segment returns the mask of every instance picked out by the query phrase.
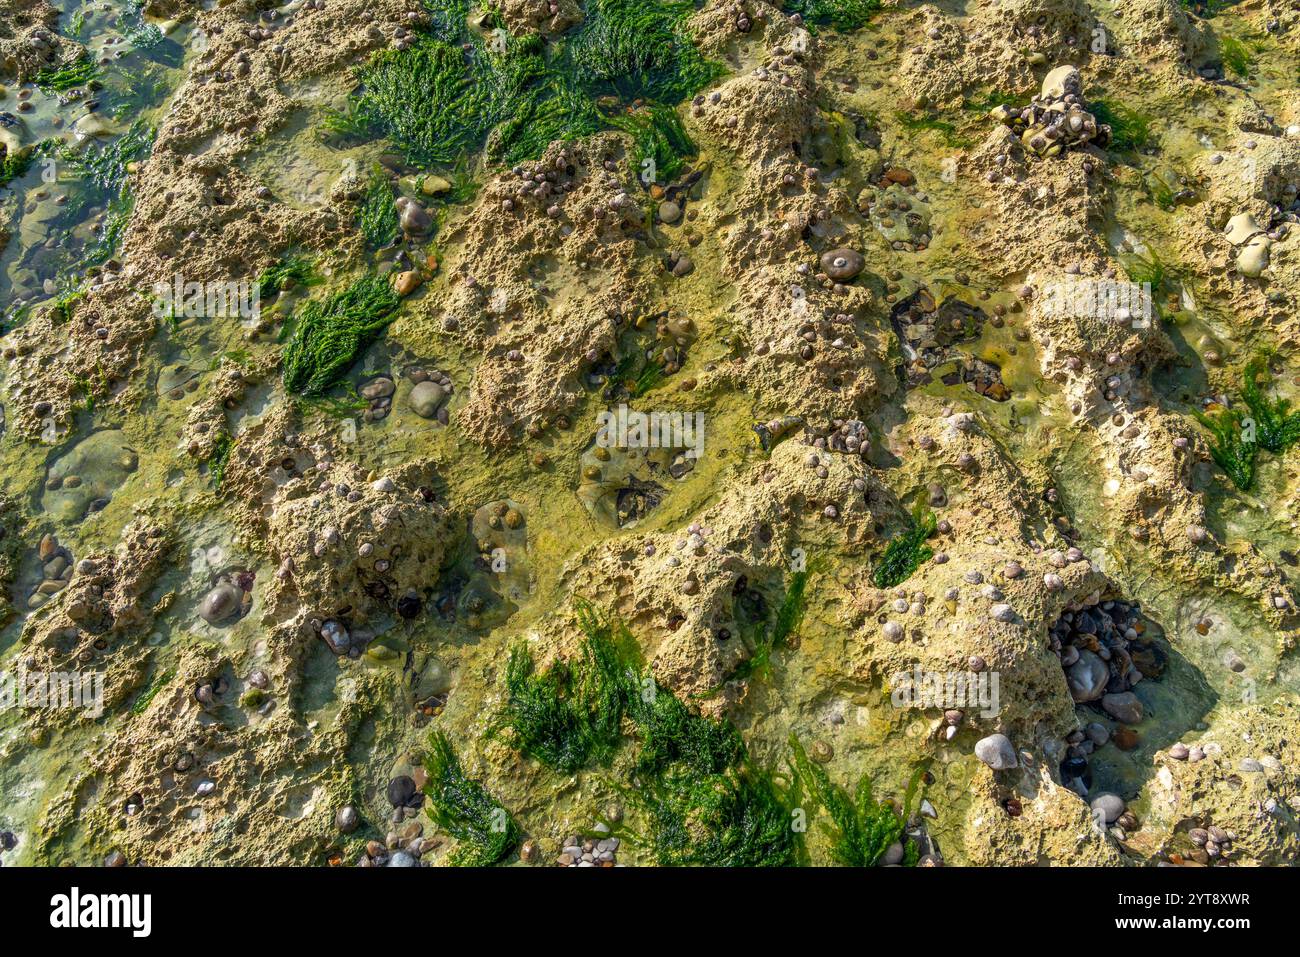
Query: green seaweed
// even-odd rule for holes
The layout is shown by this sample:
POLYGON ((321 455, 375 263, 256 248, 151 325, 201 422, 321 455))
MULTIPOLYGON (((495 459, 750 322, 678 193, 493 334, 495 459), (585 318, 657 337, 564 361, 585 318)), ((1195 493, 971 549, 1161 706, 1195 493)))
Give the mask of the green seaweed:
POLYGON ((370 405, 370 401, 361 396, 350 383, 345 383, 343 389, 345 396, 339 397, 326 395, 309 397, 293 396, 293 404, 301 411, 313 411, 335 419, 342 420, 355 417, 358 413, 362 413, 370 405))
POLYGON ((133 716, 138 716, 143 714, 153 700, 173 678, 175 674, 174 670, 169 669, 159 672, 149 687, 142 692, 133 703, 129 713, 133 716))
POLYGON ((564 51, 579 85, 592 95, 615 94, 627 100, 646 99, 674 105, 686 99, 723 74, 723 67, 702 57, 685 30, 685 20, 696 12, 691 0, 595 0, 586 4, 584 20, 564 51))
POLYGON ((607 764, 621 741, 623 716, 640 687, 629 653, 630 638, 625 629, 597 616, 592 607, 584 603, 579 605, 579 619, 587 636, 579 655, 569 662, 558 662, 542 674, 537 673, 531 653, 521 644, 512 649, 507 666, 507 705, 495 728, 511 730, 516 747, 524 754, 562 773, 571 773, 594 764, 607 764))
POLYGON ((164 37, 160 28, 146 20, 144 14, 145 0, 128 0, 125 11, 121 19, 122 36, 138 49, 145 50, 151 49, 161 43, 164 37))
POLYGON ((69 321, 73 315, 76 304, 84 298, 86 294, 84 284, 70 285, 59 292, 51 302, 49 308, 56 322, 61 323, 69 321))
POLYGON ((6 154, 0 162, 0 189, 8 186, 10 182, 25 175, 33 162, 32 151, 25 149, 6 154))
POLYGON ((786 14, 799 14, 807 24, 830 25, 843 32, 854 30, 868 23, 882 8, 881 0, 787 0, 783 7, 786 14))
POLYGON ((346 111, 329 115, 326 131, 355 138, 381 136, 391 139, 417 167, 452 167, 482 150, 493 163, 514 163, 537 158, 554 141, 570 142, 603 130, 622 129, 633 134, 639 154, 672 171, 693 148, 671 108, 722 74, 722 66, 702 58, 685 32, 685 20, 695 10, 690 0, 603 0, 588 5, 584 21, 561 42, 550 47, 536 34, 513 37, 497 26, 489 41, 467 27, 467 6, 447 0, 426 3, 434 22, 408 49, 381 51, 357 71, 362 87, 346 111), (645 119, 601 116, 593 101, 604 95, 648 101, 645 119))
POLYGON ((1178 0, 1183 8, 1203 18, 1211 18, 1226 9, 1235 0, 1178 0))
POLYGON ((635 163, 639 170, 653 169, 653 179, 664 182, 673 180, 683 167, 685 158, 696 153, 696 148, 676 111, 670 107, 655 105, 610 118, 609 122, 615 127, 629 134, 633 138, 635 163))
POLYGON ((508 39, 499 52, 484 45, 477 35, 469 40, 470 52, 440 39, 422 37, 407 50, 391 50, 380 53, 359 72, 363 87, 348 118, 334 117, 336 128, 361 126, 370 133, 390 138, 416 166, 452 166, 484 148, 492 160, 509 163, 537 157, 552 140, 573 140, 601 129, 600 118, 593 105, 546 66, 543 40, 536 35, 508 39))
POLYGON ((129 224, 135 201, 133 193, 125 187, 119 195, 109 200, 105 212, 103 224, 99 231, 95 242, 88 248, 81 264, 86 268, 101 265, 113 256, 120 247, 121 241, 129 224))
POLYGON ((1244 78, 1248 77, 1254 61, 1254 56, 1246 44, 1232 36, 1225 35, 1218 38, 1220 57, 1224 66, 1239 77, 1244 78))
POLYGON ((812 805, 826 811, 830 821, 826 828, 831 841, 830 852, 832 859, 841 866, 870 867, 876 864, 891 845, 902 838, 917 786, 923 771, 916 772, 909 783, 901 813, 890 803, 876 801, 873 796, 870 777, 862 775, 852 796, 843 786, 833 783, 824 767, 810 761, 796 736, 791 735, 789 742, 793 755, 792 768, 808 791, 812 805))
POLYGON ((59 142, 53 139, 45 139, 12 152, 6 153, 0 161, 0 189, 6 187, 13 181, 25 175, 37 159, 56 150, 59 142))
POLYGON ((393 319, 401 301, 386 279, 375 275, 367 275, 322 302, 311 299, 299 309, 292 335, 285 346, 283 358, 283 377, 287 391, 306 396, 320 396, 342 378, 364 349, 380 335, 393 319))
POLYGON ((137 120, 124 133, 102 146, 88 144, 80 150, 65 146, 59 155, 72 169, 88 183, 99 189, 119 194, 127 181, 129 164, 145 158, 151 152, 156 130, 141 120, 137 120))
POLYGON ((429 755, 425 761, 428 780, 424 790, 430 804, 428 812, 431 819, 458 841, 458 846, 447 856, 448 863, 459 866, 489 866, 501 862, 516 848, 522 836, 519 826, 504 805, 479 782, 466 776, 456 752, 445 733, 438 729, 431 735, 429 755))
POLYGON ((1262 359, 1255 359, 1248 363, 1243 371, 1242 395, 1255 426, 1256 441, 1260 448, 1276 455, 1282 455, 1300 440, 1300 410, 1290 411, 1290 401, 1285 399, 1271 399, 1261 392, 1258 381, 1262 374, 1268 382, 1268 372, 1262 359))
POLYGON ((730 722, 712 720, 693 711, 677 697, 650 679, 643 679, 640 685, 641 693, 629 702, 628 710, 635 723, 640 745, 636 766, 639 773, 655 776, 672 767, 684 768, 694 775, 716 775, 743 761, 746 755, 745 745, 738 731, 730 722))
POLYGON ((636 785, 626 789, 628 796, 645 810, 651 826, 648 840, 659 863, 746 866, 793 863, 798 843, 792 827, 792 802, 777 787, 771 776, 754 766, 738 730, 730 722, 710 719, 695 712, 643 670, 633 638, 621 622, 596 612, 588 602, 578 602, 578 620, 586 638, 582 651, 569 662, 553 664, 545 673, 537 674, 529 650, 521 645, 512 650, 506 676, 507 701, 489 733, 510 729, 515 748, 565 775, 610 763, 627 731, 639 744, 631 772, 636 785))
POLYGON ((1099 124, 1108 125, 1111 130, 1110 151, 1120 153, 1136 153, 1150 146, 1153 141, 1152 123, 1151 118, 1123 104, 1105 99, 1095 99, 1090 101, 1089 108, 1099 124))
POLYGON ((259 299, 273 297, 285 290, 297 286, 310 286, 319 284, 322 280, 309 259, 297 256, 287 256, 261 273, 257 281, 259 299))
POLYGON ((76 60, 59 66, 43 68, 34 75, 33 81, 40 90, 48 95, 63 93, 90 84, 98 78, 99 70, 89 54, 84 54, 76 60))
POLYGON ((985 90, 975 95, 963 96, 962 110, 981 115, 985 115, 998 106, 1016 106, 1021 99, 1015 95, 994 90, 985 90))
POLYGON ((213 451, 206 461, 209 482, 214 491, 220 491, 233 446, 233 440, 229 434, 223 433, 216 441, 213 451))
POLYGON ((807 588, 812 568, 794 573, 770 626, 764 621, 756 622, 742 638, 750 655, 725 677, 723 684, 711 690, 706 696, 719 693, 727 682, 755 677, 767 678, 770 670, 772 653, 775 649, 789 645, 791 637, 797 634, 805 613, 808 599, 807 588))
POLYGON ((657 863, 662 866, 758 867, 790 866, 798 862, 799 840, 793 825, 793 801, 778 788, 772 776, 747 763, 719 774, 701 775, 686 771, 661 776, 637 794, 650 820, 650 838, 657 863))
POLYGON ((1244 426, 1242 413, 1236 409, 1223 408, 1214 417, 1194 408, 1193 415, 1214 436, 1209 450, 1212 458, 1238 489, 1245 491, 1250 489, 1254 483, 1258 442, 1244 426))
POLYGON ((926 510, 923 502, 918 501, 909 528, 891 539, 873 575, 873 581, 877 588, 895 587, 910 578, 917 568, 933 555, 933 551, 925 542, 936 529, 937 523, 935 516, 926 510))
POLYGON ((396 243, 401 231, 400 223, 394 202, 392 185, 377 164, 371 173, 358 215, 358 226, 369 248, 376 251, 396 243))
POLYGON ((958 147, 968 145, 968 141, 958 133, 955 125, 947 121, 939 119, 931 114, 917 116, 905 111, 900 110, 895 112, 895 119, 904 129, 912 133, 927 132, 933 132, 939 135, 947 145, 958 147))

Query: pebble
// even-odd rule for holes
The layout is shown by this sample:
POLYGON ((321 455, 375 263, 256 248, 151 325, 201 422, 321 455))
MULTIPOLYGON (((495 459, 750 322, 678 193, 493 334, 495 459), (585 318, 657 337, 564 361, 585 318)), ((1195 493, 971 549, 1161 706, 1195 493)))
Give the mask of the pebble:
POLYGON ((1098 795, 1090 803, 1092 810, 1101 812, 1107 825, 1114 823, 1125 812, 1125 802, 1118 796, 1112 793, 1107 792, 1098 795))
POLYGON ((823 253, 820 260, 821 269, 832 279, 841 282, 849 280, 857 276, 863 269, 865 265, 864 257, 856 251, 845 247, 840 247, 823 253))
POLYGON ((676 223, 681 219, 682 213, 682 209, 676 202, 670 201, 663 201, 658 208, 658 216, 661 222, 671 225, 676 223))
POLYGON ((349 834, 355 831, 360 823, 360 817, 355 807, 348 805, 339 809, 335 817, 335 825, 339 831, 345 834, 349 834))
POLYGON ((206 594, 199 607, 199 614, 207 623, 216 624, 228 619, 240 608, 242 601, 241 591, 234 585, 228 582, 221 582, 206 594))
POLYGON ((990 618, 996 621, 1007 623, 1015 621, 1015 613, 1009 604, 999 603, 991 607, 989 613, 990 618))
POLYGON ((446 393, 442 386, 432 381, 426 381, 417 384, 411 391, 407 401, 410 407, 419 415, 424 418, 432 418, 436 416, 438 408, 444 400, 446 393))
POLYGON ((999 733, 995 733, 979 740, 975 745, 974 752, 977 758, 993 770, 1008 770, 1018 766, 1018 760, 1013 745, 1006 735, 999 733))
POLYGON ((394 284, 394 289, 399 296, 405 297, 409 295, 422 285, 423 279, 418 271, 408 270, 397 274, 394 284))
POLYGON ((1102 707, 1110 716, 1123 723, 1132 725, 1140 723, 1143 718, 1143 708, 1139 699, 1131 691, 1113 694, 1107 694, 1102 697, 1102 707))

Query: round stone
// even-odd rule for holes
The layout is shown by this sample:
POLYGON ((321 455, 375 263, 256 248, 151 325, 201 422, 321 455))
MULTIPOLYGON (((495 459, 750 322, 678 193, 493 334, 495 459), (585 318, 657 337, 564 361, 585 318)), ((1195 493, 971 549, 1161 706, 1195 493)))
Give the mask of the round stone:
POLYGON ((1106 713, 1122 723, 1132 725, 1140 723, 1143 717, 1143 708, 1139 699, 1130 691, 1121 693, 1107 694, 1102 697, 1102 706, 1106 713))
POLYGON ((199 616, 212 625, 229 619, 240 607, 242 598, 240 590, 230 582, 222 582, 217 585, 204 596, 199 608, 199 616))
POLYGON ((1120 797, 1108 792, 1097 795, 1090 803, 1092 809, 1103 816, 1105 824, 1112 824, 1124 813, 1125 803, 1120 797))
POLYGON ((420 416, 426 418, 434 418, 446 394, 441 385, 431 381, 426 381, 418 384, 413 388, 408 398, 408 404, 420 416))
POLYGON ((975 746, 974 753, 979 760, 995 771, 1012 769, 1018 766, 1018 760, 1013 745, 1006 735, 999 733, 995 733, 979 740, 975 746))
POLYGON ((661 203, 658 209, 658 214, 660 221, 666 224, 673 224, 679 221, 682 215, 681 207, 675 202, 669 200, 661 203))
POLYGON ((348 805, 339 809, 335 817, 335 824, 339 831, 345 834, 353 833, 360 824, 360 817, 355 807, 348 805))
POLYGON ((863 256, 857 251, 844 247, 840 247, 822 254, 820 261, 822 270, 832 279, 838 281, 847 281, 853 279, 863 270, 865 263, 863 256))

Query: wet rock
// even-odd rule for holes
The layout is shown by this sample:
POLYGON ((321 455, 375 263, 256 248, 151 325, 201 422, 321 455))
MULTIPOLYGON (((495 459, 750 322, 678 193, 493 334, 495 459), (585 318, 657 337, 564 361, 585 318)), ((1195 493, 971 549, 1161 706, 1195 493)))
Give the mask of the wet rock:
POLYGON ((386 792, 388 800, 393 807, 407 807, 414 800, 418 793, 415 782, 410 776, 400 775, 390 780, 386 792))
POLYGON ((418 203, 406 197, 401 197, 396 201, 402 230, 409 235, 424 235, 432 228, 432 219, 426 210, 418 203))
POLYGON ((364 398, 371 400, 390 397, 395 390, 395 385, 392 379, 387 377, 378 377, 365 385, 359 391, 364 398))
POLYGON ((342 624, 332 619, 324 622, 321 627, 320 634, 332 651, 337 655, 346 655, 351 647, 351 640, 347 630, 342 624))

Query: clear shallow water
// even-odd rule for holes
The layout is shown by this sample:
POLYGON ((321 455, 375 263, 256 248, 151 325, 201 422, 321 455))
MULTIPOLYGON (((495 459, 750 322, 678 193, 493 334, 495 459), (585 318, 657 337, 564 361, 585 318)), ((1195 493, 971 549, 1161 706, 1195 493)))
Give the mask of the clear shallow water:
POLYGON ((0 102, 0 112, 8 116, 3 133, 10 150, 45 143, 49 145, 25 174, 0 190, 0 216, 12 236, 0 257, 0 308, 9 326, 21 320, 24 308, 77 288, 85 269, 96 266, 113 256, 130 207, 129 189, 85 169, 79 160, 124 147, 123 137, 135 137, 140 145, 132 155, 147 159, 152 127, 182 76, 187 46, 195 35, 191 25, 152 22, 128 10, 126 3, 80 3, 64 1, 59 26, 63 34, 86 44, 88 57, 99 67, 95 81, 60 92, 31 83, 6 87, 0 102))

